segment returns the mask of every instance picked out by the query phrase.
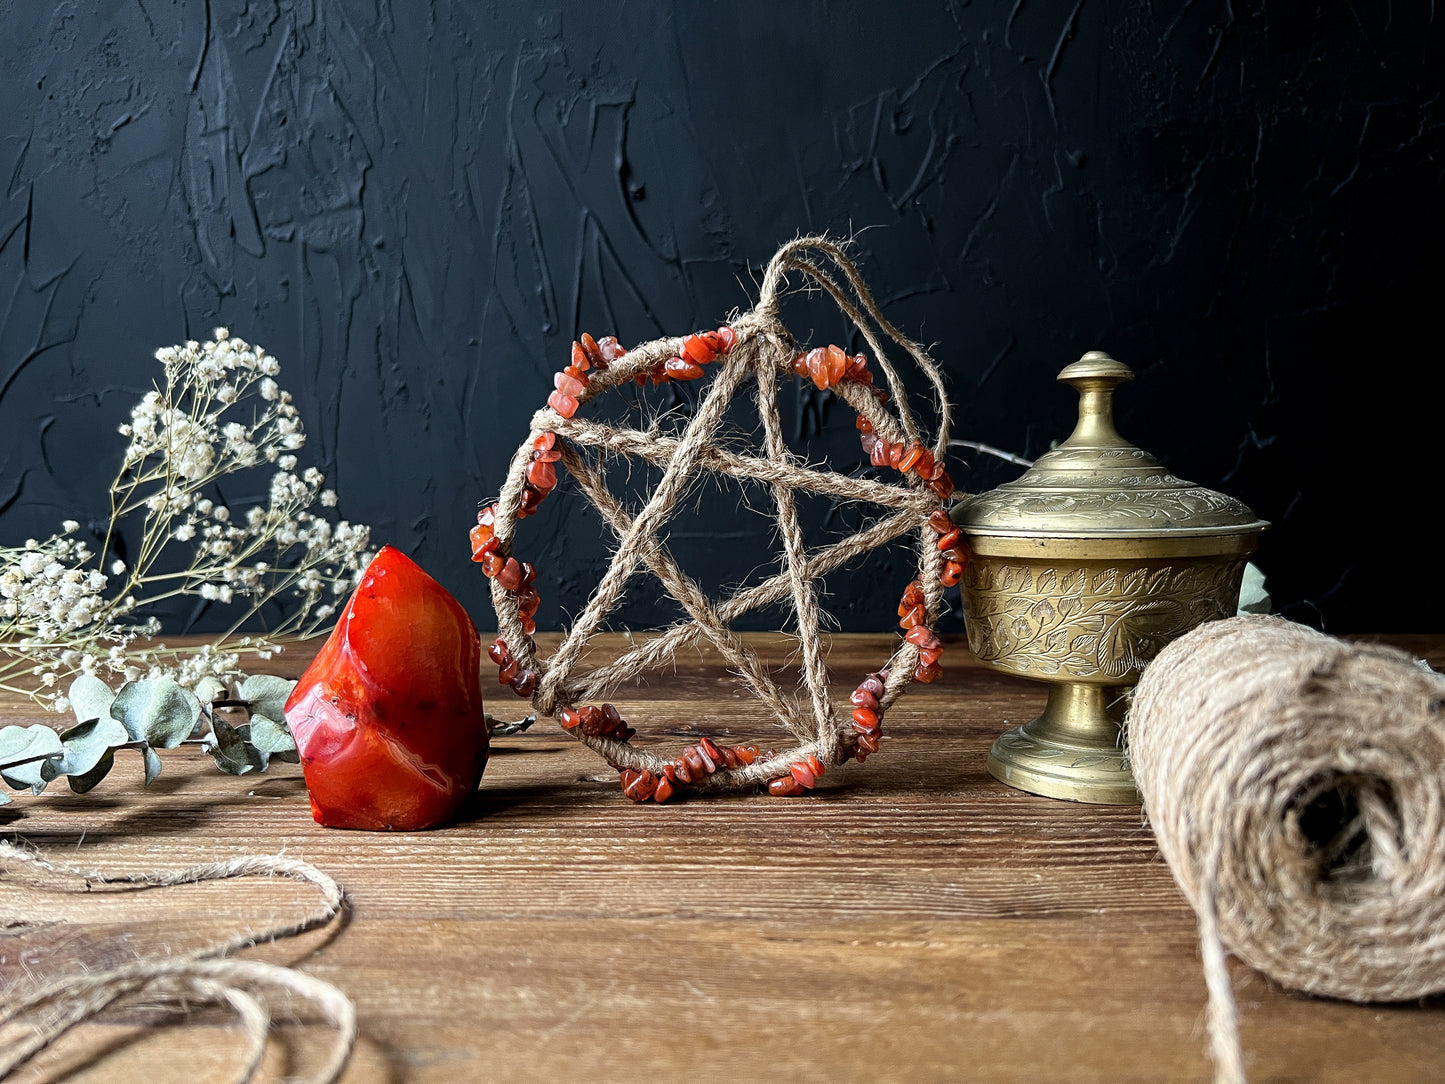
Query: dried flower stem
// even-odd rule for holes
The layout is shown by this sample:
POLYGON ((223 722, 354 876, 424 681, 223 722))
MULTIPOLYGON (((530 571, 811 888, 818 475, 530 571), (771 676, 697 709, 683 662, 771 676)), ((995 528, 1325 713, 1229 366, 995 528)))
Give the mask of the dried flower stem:
POLYGON ((109 491, 110 517, 99 555, 74 536, 80 525, 71 519, 52 537, 0 552, 0 689, 24 694, 63 712, 69 705, 57 689, 74 673, 108 673, 126 678, 170 676, 191 688, 207 677, 239 680, 241 656, 268 657, 287 643, 318 634, 370 560, 368 528, 316 514, 312 506, 334 507, 338 500, 316 468, 295 469, 306 438, 291 395, 275 383, 280 364, 262 348, 232 337, 222 327, 211 341, 160 349, 165 382, 146 394, 119 432, 130 440, 109 491), (198 649, 136 644, 160 633, 158 618, 140 616, 161 603, 185 596, 236 609, 227 630, 198 649), (267 501, 233 520, 230 509, 207 495, 219 481, 274 464, 267 501), (118 559, 122 525, 139 513, 142 518, 139 542, 129 563, 118 559), (240 633, 280 603, 280 617, 261 636, 240 633), (173 565, 174 543, 192 543, 189 560, 178 570, 173 565))

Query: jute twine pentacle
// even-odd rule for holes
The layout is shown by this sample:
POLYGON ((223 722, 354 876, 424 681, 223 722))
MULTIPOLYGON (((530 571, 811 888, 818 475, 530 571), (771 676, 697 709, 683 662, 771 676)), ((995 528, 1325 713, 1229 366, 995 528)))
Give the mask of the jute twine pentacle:
MULTIPOLYGON (((815 580, 876 547, 913 532, 918 537, 918 573, 930 629, 940 611, 944 557, 926 520, 942 503, 925 481, 907 474, 899 485, 847 475, 800 460, 785 444, 777 397, 780 379, 794 379, 792 365, 799 348, 780 318, 779 305, 793 275, 798 289, 826 291, 864 339, 891 396, 887 406, 864 384, 844 380, 831 387, 887 441, 921 443, 940 464, 948 445, 950 410, 942 377, 931 357, 885 318, 843 247, 824 237, 805 237, 784 245, 769 262, 755 309, 727 321, 737 339, 718 361, 693 415, 678 432, 643 431, 591 421, 583 416, 588 401, 658 367, 684 350, 684 337, 661 338, 631 348, 605 368, 591 373, 576 416, 565 417, 550 406, 533 414, 529 435, 512 460, 496 505, 495 532, 502 554, 512 554, 522 494, 537 435, 554 433, 565 471, 618 538, 609 565, 555 652, 543 660, 523 625, 516 595, 494 578, 491 589, 501 637, 517 661, 539 675, 532 703, 543 716, 607 696, 636 676, 659 669, 690 644, 709 643, 798 744, 767 759, 718 771, 690 786, 691 791, 744 788, 779 778, 811 755, 830 765, 847 760, 854 735, 830 702, 815 580), (703 472, 763 482, 770 486, 783 553, 778 572, 721 600, 709 599, 659 539, 659 533, 693 480, 703 472), (587 644, 619 602, 629 579, 644 571, 654 576, 688 616, 609 663, 585 672, 579 664, 587 644), (802 672, 801 695, 786 692, 754 651, 728 625, 741 614, 791 599, 802 672), (824 548, 806 547, 794 497, 800 490, 880 506, 885 512, 858 532, 824 548), (637 457, 663 469, 661 478, 640 509, 630 511, 606 487, 600 463, 608 454, 637 457), (751 455, 713 443, 729 403, 750 384, 762 426, 763 446, 751 455), (883 350, 885 341, 903 350, 921 370, 933 388, 937 419, 929 439, 910 409, 907 387, 883 350)), ((660 773, 666 761, 618 740, 573 733, 616 768, 660 773)), ((904 640, 887 664, 880 709, 886 709, 904 692, 919 661, 919 647, 904 640)))
POLYGON ((1129 755, 1149 820, 1176 881, 1198 916, 1209 1001, 1210 1048, 1219 1080, 1245 1080, 1235 1004, 1224 959, 1227 950, 1287 988, 1358 1002, 1405 1001, 1445 991, 1445 678, 1390 647, 1345 642, 1278 618, 1252 615, 1206 624, 1169 645, 1143 672, 1126 719, 1129 755))
POLYGON ((316 867, 286 856, 249 855, 180 869, 114 874, 53 864, 30 850, 0 840, 0 870, 8 873, 20 868, 67 889, 79 882, 81 891, 151 889, 253 876, 288 878, 315 887, 320 901, 289 922, 245 930, 201 949, 145 957, 105 970, 85 971, 26 990, 11 987, 0 998, 0 1033, 9 1040, 0 1045, 0 1080, 4 1080, 74 1028, 112 1008, 165 1006, 188 1012, 196 1004, 212 1003, 229 1007, 238 1015, 246 1035, 247 1050, 234 1079, 242 1082, 254 1079, 264 1056, 271 1019, 266 993, 300 998, 311 1005, 334 1031, 325 1062, 313 1079, 319 1084, 331 1084, 340 1078, 354 1050, 358 1032, 356 1010, 350 999, 334 985, 289 967, 233 957, 240 950, 327 926, 343 912, 346 895, 336 881, 316 867), (10 1038, 8 1032, 24 1028, 20 1035, 10 1038))

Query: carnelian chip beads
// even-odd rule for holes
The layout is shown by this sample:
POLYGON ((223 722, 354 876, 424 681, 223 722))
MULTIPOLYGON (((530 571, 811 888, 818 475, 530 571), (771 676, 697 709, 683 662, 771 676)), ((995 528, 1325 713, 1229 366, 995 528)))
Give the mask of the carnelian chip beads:
POLYGON ((605 703, 601 705, 586 705, 558 709, 557 716, 560 725, 567 730, 578 730, 586 736, 603 738, 622 743, 628 742, 635 733, 635 729, 629 726, 612 704, 605 703))
POLYGON ((677 758, 663 765, 660 774, 638 769, 620 769, 620 782, 624 794, 635 802, 652 801, 664 803, 675 794, 679 785, 696 783, 722 768, 735 769, 749 765, 761 758, 765 759, 772 754, 761 754, 755 745, 720 745, 705 736, 697 745, 686 747, 677 758))
POLYGON ((487 652, 488 656, 499 668, 499 684, 511 687, 519 696, 530 697, 535 690, 539 676, 534 669, 521 667, 503 638, 498 636, 487 652))
MULTIPOLYGON (((905 639, 919 648, 919 660, 912 678, 921 683, 932 683, 943 675, 939 662, 942 652, 942 641, 926 623, 926 603, 921 582, 915 579, 906 588, 898 607, 899 623, 905 634, 905 639)), ((930 514, 928 523, 939 535, 936 546, 947 557, 941 581, 946 588, 959 583, 969 557, 967 546, 963 543, 961 529, 954 524, 946 511, 939 509, 930 514)))
POLYGON ((960 581, 969 559, 969 552, 962 538, 962 531, 954 524, 946 511, 938 509, 929 516, 929 524, 939 533, 938 548, 947 558, 942 578, 943 587, 955 587, 960 581))
POLYGON ((580 399, 589 385, 588 371, 593 368, 600 370, 606 369, 610 363, 627 353, 614 337, 609 336, 597 341, 584 332, 580 340, 572 344, 570 365, 554 376, 555 389, 547 399, 548 405, 565 418, 571 418, 578 408, 580 399))
POLYGON ((874 431, 872 424, 860 414, 856 424, 860 432, 860 442, 872 465, 878 467, 891 467, 905 474, 913 472, 941 499, 945 499, 954 493, 954 483, 942 460, 935 460, 930 450, 920 443, 890 443, 874 431))
MULTIPOLYGON (((954 484, 942 460, 935 460, 932 452, 920 443, 889 443, 876 433, 871 422, 860 414, 856 421, 863 449, 874 467, 892 467, 903 474, 914 473, 942 500, 953 494, 954 484)), ((796 354, 791 367, 796 374, 810 380, 822 391, 846 380, 872 386, 872 377, 865 354, 850 356, 837 345, 824 346, 796 354)), ((881 389, 872 388, 873 394, 883 404, 888 396, 881 389)))
POLYGON ((639 372, 633 378, 638 385, 649 383, 658 384, 668 380, 679 381, 689 381, 701 378, 704 374, 704 366, 730 351, 737 340, 736 331, 725 325, 713 331, 698 332, 684 337, 679 353, 664 360, 650 370, 639 372))
POLYGON ((926 624, 926 606, 920 581, 914 580, 906 588, 898 609, 900 615, 899 624, 905 631, 905 639, 919 648, 920 657, 913 674, 913 680, 927 684, 935 681, 942 676, 942 669, 938 661, 942 653, 942 642, 926 624))
POLYGON ((878 750, 881 738, 881 729, 884 713, 881 701, 884 694, 888 671, 884 670, 867 675, 849 698, 854 706, 851 724, 853 730, 858 736, 853 751, 854 758, 861 763, 878 750))

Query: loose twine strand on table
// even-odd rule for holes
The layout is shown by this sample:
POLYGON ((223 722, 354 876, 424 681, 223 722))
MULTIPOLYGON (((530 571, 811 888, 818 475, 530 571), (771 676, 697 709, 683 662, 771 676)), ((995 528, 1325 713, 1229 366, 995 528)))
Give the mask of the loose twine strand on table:
MULTIPOLYGON (((784 440, 777 400, 778 374, 790 375, 798 347, 779 315, 790 272, 802 275, 801 290, 823 289, 862 335, 889 390, 893 411, 883 408, 868 387, 846 380, 831 387, 891 443, 923 443, 904 382, 884 351, 885 338, 904 350, 931 384, 938 419, 930 451, 940 461, 948 448, 951 410, 941 372, 926 351, 887 321, 845 249, 827 237, 811 236, 788 243, 769 261, 756 308, 729 321, 737 337, 681 437, 616 427, 540 409, 531 420, 531 433, 556 433, 564 467, 620 539, 609 566, 560 646, 544 663, 523 629, 516 596, 492 579, 492 594, 501 633, 518 662, 540 674, 532 704, 546 716, 584 700, 597 699, 702 638, 708 640, 800 745, 771 759, 707 776, 694 789, 738 788, 765 782, 811 754, 838 764, 849 729, 839 725, 829 698, 815 578, 909 531, 918 531, 919 571, 930 626, 940 613, 944 558, 925 522, 940 500, 915 476, 898 487, 806 466, 791 453, 784 440), (678 566, 657 536, 699 470, 768 483, 774 496, 784 561, 780 574, 715 604, 678 566), (573 676, 587 643, 620 601, 626 583, 640 566, 651 571, 689 618, 581 680, 573 676), (763 663, 726 624, 741 614, 792 595, 808 705, 806 713, 778 687, 763 663), (794 496, 798 489, 900 510, 817 553, 806 551, 794 496), (583 446, 642 458, 663 467, 663 476, 639 512, 629 515, 580 450, 583 446), (745 456, 711 444, 732 399, 750 376, 757 380, 756 404, 763 428, 765 456, 745 456), (829 263, 841 273, 848 290, 828 271, 829 263)), ((579 404, 658 366, 682 350, 682 337, 668 337, 637 345, 603 371, 594 371, 579 404)), ((532 446, 530 438, 517 449, 498 499, 495 529, 502 554, 510 554, 532 446)), ((602 738, 578 736, 615 766, 660 772, 665 761, 656 754, 602 738)), ((908 686, 920 649, 905 640, 891 660, 881 707, 886 710, 908 686)))
POLYGON ((1207 624, 1172 643, 1146 668, 1132 700, 1127 723, 1129 756, 1158 844, 1181 890, 1197 913, 1207 988, 1209 1045, 1218 1081, 1237 1084, 1247 1078, 1226 950, 1287 988, 1358 1002, 1406 1001, 1445 991, 1445 676, 1427 670, 1394 648, 1341 641, 1279 618, 1252 615, 1207 624))
POLYGON ((12 1025, 30 1023, 30 1033, 8 1044, 0 1055, 1 1081, 79 1024, 117 1006, 171 1004, 186 1007, 196 999, 230 1006, 240 1016, 248 1051, 235 1079, 240 1083, 253 1079, 265 1052, 271 1014, 254 990, 270 988, 294 994, 312 1003, 335 1033, 326 1061, 314 1079, 322 1084, 333 1084, 345 1069, 357 1041, 356 1009, 348 997, 333 985, 299 971, 274 964, 231 958, 235 951, 327 926, 345 907, 345 892, 334 879, 310 864, 283 856, 250 855, 178 869, 126 874, 112 874, 54 864, 31 851, 0 840, 0 869, 22 865, 64 885, 82 880, 86 891, 97 885, 146 889, 253 876, 290 878, 317 888, 321 900, 298 918, 277 926, 244 930, 228 938, 193 951, 141 959, 123 966, 61 978, 24 993, 8 993, 0 1003, 0 1031, 12 1025))

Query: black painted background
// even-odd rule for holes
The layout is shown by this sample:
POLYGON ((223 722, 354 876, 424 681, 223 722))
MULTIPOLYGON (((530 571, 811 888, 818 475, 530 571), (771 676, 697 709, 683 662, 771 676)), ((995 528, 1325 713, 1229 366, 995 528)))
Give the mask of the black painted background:
MULTIPOLYGON (((1237 494, 1276 525, 1260 557, 1284 613, 1337 630, 1439 630, 1437 505, 1442 210, 1442 33, 1430 3, 1040 0, 972 4, 823 2, 481 4, 457 0, 112 0, 94 3, 0 0, 0 536, 13 543, 68 518, 96 520, 121 442, 113 430, 154 376, 153 349, 224 325, 278 354, 312 436, 307 452, 342 493, 342 512, 411 552, 490 625, 484 580, 467 559, 464 535, 579 330, 615 331, 627 342, 709 325, 752 300, 757 270, 778 243, 801 231, 857 232, 864 268, 897 324, 932 344, 951 381, 959 435, 1035 457, 1070 429, 1073 396, 1051 378, 1086 348, 1107 348, 1140 375, 1121 396, 1121 429, 1184 476, 1237 494)), ((595 521, 562 493, 523 532, 543 568, 543 628, 578 609, 605 556, 595 521)), ((677 550, 712 582, 734 581, 769 558, 767 520, 708 486, 672 532, 677 550)), ((829 584, 829 607, 848 629, 887 628, 905 574, 887 557, 829 584)), ((796 438, 845 469, 858 465, 850 415, 805 391, 787 401, 796 438)), ((824 341, 841 332, 816 305, 790 311, 796 330, 824 341)), ((985 461, 954 472, 969 489, 996 485, 1018 469, 985 461)), ((668 617, 640 584, 623 619, 639 624, 668 617)))

